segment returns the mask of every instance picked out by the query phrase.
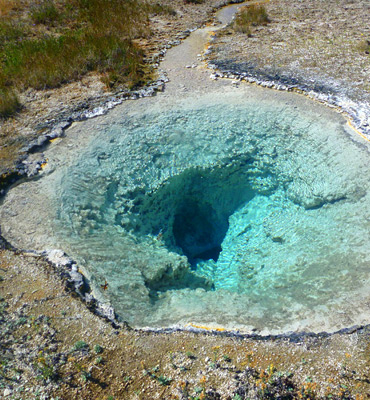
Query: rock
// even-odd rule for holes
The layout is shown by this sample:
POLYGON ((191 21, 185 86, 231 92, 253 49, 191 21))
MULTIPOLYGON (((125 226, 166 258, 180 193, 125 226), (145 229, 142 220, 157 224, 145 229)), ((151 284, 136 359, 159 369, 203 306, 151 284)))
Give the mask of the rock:
POLYGON ((75 264, 72 267, 71 271, 69 272, 70 278, 74 285, 77 291, 80 291, 81 287, 82 289, 84 285, 84 282, 83 275, 77 271, 79 270, 75 264))
POLYGON ((4 397, 10 396, 12 394, 12 390, 8 388, 7 387, 4 391, 3 396, 4 394, 4 397))
POLYGON ((46 250, 45 252, 41 253, 46 256, 47 260, 58 267, 71 267, 74 262, 71 258, 66 255, 62 250, 57 249, 53 249, 51 250, 46 250))
POLYGON ((112 321, 113 321, 117 318, 116 317, 113 307, 108 304, 99 302, 96 309, 96 313, 99 315, 103 316, 112 321))

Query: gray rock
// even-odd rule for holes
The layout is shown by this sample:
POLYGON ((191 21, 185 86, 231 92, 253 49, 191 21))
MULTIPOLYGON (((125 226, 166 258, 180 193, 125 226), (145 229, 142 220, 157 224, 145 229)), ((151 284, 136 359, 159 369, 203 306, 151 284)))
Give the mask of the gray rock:
POLYGON ((57 249, 53 249, 51 250, 47 250, 42 254, 46 256, 47 260, 58 267, 71 267, 74 262, 71 258, 66 255, 62 250, 57 249))
POLYGON ((116 317, 113 307, 108 304, 99 302, 96 309, 97 314, 105 317, 112 321, 113 321, 117 318, 116 317))
POLYGON ((72 268, 70 272, 69 271, 70 278, 74 285, 77 291, 78 291, 84 286, 84 282, 83 275, 77 271, 79 270, 75 264, 71 266, 73 267, 72 268))

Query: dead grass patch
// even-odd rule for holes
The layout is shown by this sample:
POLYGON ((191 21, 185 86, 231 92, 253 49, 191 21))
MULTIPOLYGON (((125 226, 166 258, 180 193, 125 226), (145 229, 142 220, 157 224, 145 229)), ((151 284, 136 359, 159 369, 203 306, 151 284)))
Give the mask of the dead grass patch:
POLYGON ((370 54, 370 40, 363 40, 358 46, 358 51, 362 53, 370 54))
POLYGON ((18 1, 16 0, 0 0, 0 17, 2 17, 8 15, 10 11, 11 11, 18 6, 18 1))
POLYGON ((232 24, 234 31, 246 34, 250 36, 252 32, 251 27, 263 25, 267 25, 270 21, 269 16, 268 18, 267 12, 264 6, 251 5, 241 8, 240 12, 236 16, 232 24))

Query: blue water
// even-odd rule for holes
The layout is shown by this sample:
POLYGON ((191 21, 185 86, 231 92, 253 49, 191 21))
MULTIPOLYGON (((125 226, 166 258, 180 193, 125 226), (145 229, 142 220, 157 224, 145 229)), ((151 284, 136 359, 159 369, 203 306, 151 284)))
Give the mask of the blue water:
POLYGON ((368 282, 369 250, 368 148, 360 140, 354 139, 337 119, 319 118, 316 114, 290 106, 279 106, 268 102, 255 104, 237 99, 212 103, 203 101, 177 105, 168 110, 133 109, 120 117, 102 125, 87 147, 55 183, 58 208, 56 228, 71 254, 85 266, 92 284, 98 293, 101 282, 108 281, 109 289, 97 295, 115 307, 120 318, 135 326, 167 326, 176 324, 197 323, 239 328, 275 329, 305 326, 323 321, 346 304, 354 291, 368 282))

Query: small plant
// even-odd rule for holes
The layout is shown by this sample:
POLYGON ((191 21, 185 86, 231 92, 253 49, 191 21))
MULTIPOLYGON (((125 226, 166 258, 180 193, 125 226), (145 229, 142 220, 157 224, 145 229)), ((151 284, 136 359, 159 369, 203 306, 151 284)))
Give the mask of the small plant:
POLYGON ((153 367, 150 369, 146 369, 144 364, 142 361, 141 363, 144 368, 144 370, 143 372, 144 376, 149 376, 153 379, 160 383, 162 385, 169 385, 172 381, 172 379, 170 378, 165 377, 164 375, 159 375, 159 376, 155 373, 159 371, 159 367, 157 366, 153 367))
POLYGON ((203 375, 199 381, 200 386, 194 388, 194 392, 195 392, 197 396, 193 399, 196 400, 201 400, 206 399, 206 377, 204 376, 203 375))
POLYGON ((95 360, 95 364, 99 364, 103 363, 103 358, 100 356, 98 356, 95 360))
POLYGON ((53 365, 47 360, 42 351, 40 351, 34 363, 34 365, 35 369, 40 373, 39 378, 44 380, 46 381, 54 379, 58 376, 57 375, 54 370, 53 365))
POLYGON ((216 369, 219 365, 218 362, 218 358, 220 347, 221 346, 215 346, 212 348, 213 352, 213 358, 211 362, 210 361, 210 366, 212 369, 216 369))
POLYGON ((16 321, 15 325, 18 326, 24 325, 28 321, 27 317, 21 317, 16 321))
POLYGON ((98 344, 94 346, 94 352, 97 354, 101 354, 103 351, 104 350, 103 347, 98 344))
POLYGON ((192 352, 188 351, 186 352, 186 356, 190 359, 194 360, 196 358, 194 354, 192 352))
POLYGON ((87 382, 87 381, 91 380, 92 376, 91 373, 85 370, 82 370, 81 373, 81 379, 83 382, 87 382))
POLYGON ((82 340, 80 340, 75 343, 72 349, 72 351, 79 351, 88 350, 88 344, 82 340))
POLYGON ((231 362, 231 358, 227 355, 224 355, 222 356, 225 362, 231 362))
POLYGON ((170 378, 168 378, 162 375, 161 374, 158 378, 157 376, 157 380, 161 385, 166 386, 164 385, 169 385, 172 381, 172 379, 170 378))

